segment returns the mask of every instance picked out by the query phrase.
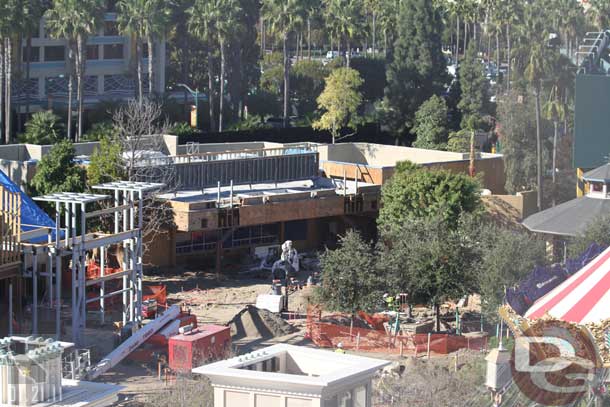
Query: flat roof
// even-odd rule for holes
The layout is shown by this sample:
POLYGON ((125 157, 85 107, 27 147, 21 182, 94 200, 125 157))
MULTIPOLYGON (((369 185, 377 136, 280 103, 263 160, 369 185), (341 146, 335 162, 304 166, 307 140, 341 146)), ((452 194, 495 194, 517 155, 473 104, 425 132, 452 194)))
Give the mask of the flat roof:
MULTIPOLYGON (((233 186, 233 198, 247 198, 278 195, 297 194, 305 192, 320 191, 328 190, 343 194, 343 181, 320 177, 314 179, 272 183, 263 183, 248 185, 237 185, 233 186)), ((202 190, 184 190, 171 193, 159 194, 158 198, 179 202, 197 202, 216 201, 218 198, 218 188, 206 188, 202 190)), ((221 186, 220 191, 220 196, 221 200, 230 198, 231 192, 231 186, 221 186)), ((351 194, 355 193, 356 182, 347 179, 347 194, 351 194)), ((358 182, 358 187, 374 187, 378 185, 362 182, 358 182)))
POLYGON ((389 361, 370 358, 307 347, 284 344, 278 344, 254 352, 199 367, 192 370, 193 373, 205 375, 211 379, 213 385, 233 385, 238 384, 245 387, 254 386, 262 386, 279 392, 285 389, 295 389, 311 394, 323 394, 325 388, 353 382, 357 379, 364 381, 374 375, 377 371, 390 363, 389 361), (291 363, 313 365, 320 374, 312 375, 257 371, 243 368, 276 357, 287 355, 292 359, 291 363))
POLYGON ((49 406, 58 407, 102 407, 111 406, 118 402, 118 393, 126 387, 113 384, 62 379, 62 393, 61 400, 52 402, 45 402, 36 404, 31 407, 45 407, 49 406))

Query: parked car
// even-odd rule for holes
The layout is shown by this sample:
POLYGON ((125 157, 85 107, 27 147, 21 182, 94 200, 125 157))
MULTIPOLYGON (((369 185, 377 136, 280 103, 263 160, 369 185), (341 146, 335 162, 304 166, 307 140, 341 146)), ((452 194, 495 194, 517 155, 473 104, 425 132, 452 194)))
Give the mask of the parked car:
POLYGON ((328 51, 326 54, 326 59, 333 59, 339 56, 339 52, 337 51, 328 51))

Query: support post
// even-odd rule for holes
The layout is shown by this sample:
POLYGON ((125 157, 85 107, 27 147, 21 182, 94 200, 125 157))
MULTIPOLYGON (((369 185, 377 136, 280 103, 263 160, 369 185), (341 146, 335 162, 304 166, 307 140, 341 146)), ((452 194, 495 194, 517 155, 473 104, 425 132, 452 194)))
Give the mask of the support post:
POLYGON ((38 274, 37 270, 38 266, 37 257, 37 249, 34 248, 32 256, 32 289, 33 293, 32 316, 32 335, 38 335, 38 274))
POLYGON ((79 339, 83 339, 80 336, 86 327, 86 256, 85 247, 86 225, 86 202, 81 202, 81 236, 79 248, 79 283, 79 309, 80 313, 79 320, 79 339))
POLYGON ((60 214, 61 210, 61 206, 59 202, 55 202, 55 206, 56 214, 55 218, 56 222, 55 233, 55 253, 49 252, 51 259, 55 258, 55 280, 56 296, 55 294, 56 302, 56 339, 61 340, 61 276, 62 272, 61 263, 61 257, 58 251, 59 249, 61 225, 61 218, 60 214))
POLYGON ((8 312, 9 316, 8 321, 9 321, 8 332, 9 336, 13 336, 13 312, 14 314, 13 307, 13 280, 11 277, 8 281, 8 312))
POLYGON ((138 193, 138 197, 139 201, 138 206, 138 224, 137 251, 138 289, 139 297, 137 313, 138 313, 138 318, 140 325, 142 322, 142 309, 143 287, 143 231, 142 233, 143 225, 143 214, 144 206, 143 193, 141 189, 138 193))
MULTIPOLYGON (((105 280, 102 280, 100 290, 100 316, 101 320, 100 321, 102 325, 105 324, 105 297, 104 299, 105 291, 105 280)), ((106 253, 105 246, 100 246, 100 277, 104 278, 105 274, 105 266, 106 268, 105 259, 106 253)))
MULTIPOLYGON (((123 290, 125 290, 123 294, 123 298, 124 320, 129 320, 129 322, 133 321, 133 297, 132 292, 128 293, 127 288, 132 289, 133 281, 128 281, 128 277, 126 274, 123 278, 123 290), (127 308, 129 305, 129 309, 127 308)), ((123 254, 122 269, 123 271, 127 270, 129 253, 128 250, 128 245, 126 239, 123 242, 123 254)), ((124 232, 128 230, 128 209, 123 209, 123 230, 124 232)), ((128 205, 128 198, 127 193, 123 190, 123 205, 128 205)))
MULTIPOLYGON (((130 317, 133 322, 135 320, 139 322, 139 319, 136 313, 136 309, 140 300, 140 294, 137 289, 137 272, 135 262, 135 243, 133 238, 129 240, 129 261, 131 286, 130 297, 130 317)), ((132 231, 135 227, 135 220, 134 197, 134 191, 130 191, 129 196, 129 227, 132 231)))

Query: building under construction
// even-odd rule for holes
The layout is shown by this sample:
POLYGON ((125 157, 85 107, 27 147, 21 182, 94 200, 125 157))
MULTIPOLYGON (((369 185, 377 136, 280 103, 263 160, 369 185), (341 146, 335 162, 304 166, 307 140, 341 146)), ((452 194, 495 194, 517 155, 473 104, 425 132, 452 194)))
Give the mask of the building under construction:
POLYGON ((119 308, 123 325, 131 324, 137 327, 141 324, 143 263, 142 258, 143 201, 146 195, 160 188, 160 184, 136 182, 115 182, 92 187, 100 194, 76 193, 57 193, 34 198, 53 210, 54 220, 2 173, 2 198, 0 205, 2 216, 2 249, 0 278, 3 292, 0 313, 6 317, 0 329, 0 336, 18 334, 51 336, 57 339, 68 337, 78 346, 86 345, 83 332, 86 327, 88 311, 94 308, 103 322, 110 304, 119 308))

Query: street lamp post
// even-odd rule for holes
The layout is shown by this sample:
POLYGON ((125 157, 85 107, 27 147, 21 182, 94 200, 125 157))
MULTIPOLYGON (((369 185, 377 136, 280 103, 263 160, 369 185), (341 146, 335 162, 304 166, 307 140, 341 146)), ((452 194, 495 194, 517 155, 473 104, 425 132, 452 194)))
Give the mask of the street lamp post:
POLYGON ((191 126, 195 128, 199 127, 198 126, 198 105, 199 93, 198 88, 194 90, 187 85, 182 83, 180 83, 176 85, 184 88, 193 96, 195 103, 195 120, 193 121, 191 118, 191 126))

